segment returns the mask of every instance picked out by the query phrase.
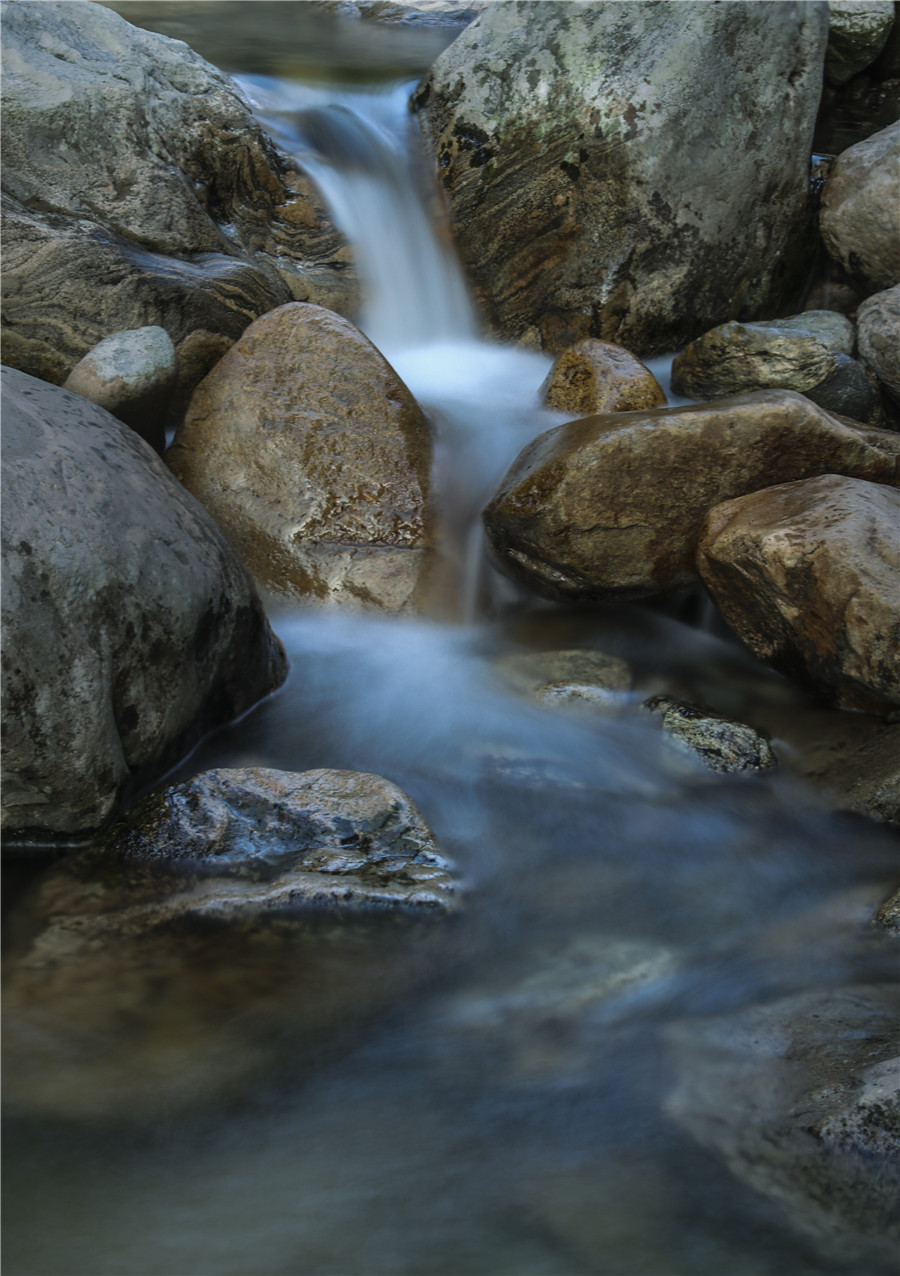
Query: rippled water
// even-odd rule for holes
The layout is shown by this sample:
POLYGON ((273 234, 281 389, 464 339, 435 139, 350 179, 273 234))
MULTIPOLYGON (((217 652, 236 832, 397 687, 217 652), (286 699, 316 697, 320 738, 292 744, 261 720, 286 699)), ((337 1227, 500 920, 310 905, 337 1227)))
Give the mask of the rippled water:
MULTIPOLYGON (((464 295, 415 311, 421 296, 392 307, 377 281, 362 319, 433 420, 445 566, 434 616, 414 622, 272 607, 272 620, 291 658, 288 684, 240 721, 214 735, 178 771, 182 777, 214 765, 351 768, 383 774, 410 792, 466 882, 467 906, 459 920, 429 930, 316 925, 237 940, 217 934, 179 935, 168 947, 100 961, 46 1004, 7 1066, 6 1270, 13 1276, 369 1275, 448 1276, 780 1276, 860 1270, 855 1257, 823 1247, 776 1195, 756 1191, 674 1121, 665 1106, 683 1068, 668 1046, 671 1026, 743 1010, 794 994, 895 979, 895 952, 866 922, 892 878, 893 839, 866 820, 830 814, 789 776, 715 778, 675 757, 630 704, 666 688, 749 718, 775 703, 813 714, 802 698, 717 633, 696 628, 697 600, 576 612, 524 599, 484 564, 476 515, 509 462, 533 435, 562 419, 538 406, 548 358, 482 342, 464 295), (544 707, 518 695, 497 664, 512 651, 596 648, 628 659, 636 690, 611 714, 544 707)), ((352 153, 374 135, 391 150, 403 84, 366 96, 256 77, 285 126, 323 169, 366 169, 352 153)), ((452 294, 452 260, 439 245, 429 263, 452 294)), ((394 280, 399 237, 387 235, 394 280)), ((427 198, 406 214, 416 228, 427 198)))

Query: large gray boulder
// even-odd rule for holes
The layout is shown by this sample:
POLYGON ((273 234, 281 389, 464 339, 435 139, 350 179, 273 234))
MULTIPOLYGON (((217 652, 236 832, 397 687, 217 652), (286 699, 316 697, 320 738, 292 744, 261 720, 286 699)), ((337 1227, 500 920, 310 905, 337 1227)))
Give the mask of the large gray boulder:
POLYGON ((209 515, 173 478, 147 443, 103 409, 74 394, 13 370, 3 369, 3 825, 12 840, 79 840, 94 832, 141 788, 160 776, 210 728, 241 713, 281 682, 286 668, 282 649, 269 627, 248 574, 209 515))
POLYGON ((640 597, 696 582, 695 550, 708 511, 719 502, 783 482, 826 473, 848 474, 886 484, 900 484, 900 434, 859 425, 828 413, 796 392, 773 389, 692 406, 590 416, 549 430, 521 451, 483 515, 490 544, 499 568, 551 599, 594 599, 640 597))
POLYGON ((835 162, 823 187, 820 220, 821 235, 830 258, 868 295, 900 284, 900 125, 899 121, 842 152, 835 162))
POLYGON ((730 317, 753 318, 793 294, 786 270, 803 268, 797 242, 807 223, 809 162, 828 28, 827 5, 795 3, 565 4, 508 2, 490 5, 440 57, 414 97, 447 196, 460 252, 477 293, 497 331, 556 352, 584 337, 596 336, 643 355, 679 347, 695 335, 730 317))
POLYGON ((103 5, 75 0, 17 0, 3 3, 3 122, 4 358, 8 364, 60 384, 85 353, 114 332, 152 325, 164 327, 178 348, 182 387, 186 392, 256 316, 290 299, 314 300, 342 310, 354 305, 347 250, 308 179, 265 137, 229 79, 180 42, 134 27, 103 5))

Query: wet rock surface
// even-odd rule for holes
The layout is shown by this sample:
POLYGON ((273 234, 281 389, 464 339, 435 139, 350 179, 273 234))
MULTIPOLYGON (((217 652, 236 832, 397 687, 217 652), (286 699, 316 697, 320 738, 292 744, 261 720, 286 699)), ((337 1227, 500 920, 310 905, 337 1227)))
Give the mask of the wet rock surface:
POLYGON ((805 391, 806 396, 829 412, 866 424, 881 427, 887 425, 882 407, 877 377, 868 373, 859 361, 844 355, 837 355, 835 370, 821 383, 805 391))
POLYGON ((81 397, 13 370, 3 369, 4 492, 3 509, 4 733, 3 823, 9 837, 83 838, 106 822, 119 804, 161 775, 209 729, 240 714, 283 681, 285 655, 269 627, 248 574, 211 518, 174 479, 150 447, 123 423, 81 397))
POLYGON ((858 1262, 892 1263, 899 1239, 895 1197, 900 1186, 900 1122, 897 1020, 900 995, 891 985, 868 985, 801 994, 727 1016, 675 1024, 666 1034, 679 1079, 666 1101, 666 1111, 704 1145, 719 1152, 734 1175, 781 1206, 793 1227, 805 1232, 830 1257, 855 1258, 858 1262))
POLYGON ((884 483, 896 483, 900 474, 900 438, 893 432, 859 426, 831 415, 798 394, 787 391, 764 391, 697 406, 592 416, 551 429, 522 450, 483 515, 490 545, 500 569, 548 597, 578 599, 644 596, 696 580, 694 553, 707 512, 719 502, 772 484, 822 473, 844 473, 884 483))
POLYGON ((598 412, 627 411, 656 407, 666 403, 666 397, 651 371, 625 349, 592 338, 577 343, 558 356, 541 390, 545 406, 560 411, 583 414, 598 412))
POLYGON ((521 652, 499 659, 495 667, 511 687, 543 703, 553 706, 573 705, 605 709, 621 705, 631 685, 631 672, 625 660, 602 652, 575 649, 567 651, 521 652))
POLYGON ((892 0, 829 0, 829 35, 825 61, 825 77, 832 85, 842 85, 876 60, 887 42, 895 19, 895 7, 892 0))
POLYGON ((896 534, 900 519, 900 491, 850 478, 828 475, 819 478, 779 485, 723 504, 711 511, 696 554, 703 580, 729 625, 758 656, 844 707, 875 711, 900 703, 900 545, 896 534))
POLYGON ((873 922, 877 925, 900 935, 900 887, 898 890, 880 905, 873 918, 873 922))
POLYGON ((701 762, 712 771, 729 774, 764 771, 775 767, 777 760, 765 735, 748 724, 733 721, 711 710, 663 695, 658 695, 645 700, 643 707, 658 717, 668 739, 683 752, 701 762))
POLYGON ((589 335, 644 355, 674 348, 735 311, 751 319, 785 290, 782 262, 798 258, 808 210, 807 171, 827 34, 827 12, 812 6, 733 4, 728 6, 578 5, 491 4, 442 55, 414 95, 448 200, 462 261, 497 332, 556 352, 589 335))
POLYGON ((348 321, 319 307, 296 303, 280 308, 254 323, 198 388, 165 460, 177 477, 212 513, 263 587, 285 597, 401 613, 415 610, 423 594, 432 551, 431 512, 428 500, 432 446, 427 421, 406 386, 367 338, 348 321))
MULTIPOLYGON (((181 43, 132 26, 106 7, 93 3, 20 0, 3 4, 4 355, 5 363, 59 384, 86 353, 109 334, 146 325, 164 326, 177 347, 200 331, 233 341, 255 317, 290 299, 312 300, 345 309, 356 303, 347 250, 308 179, 266 139, 228 78, 181 43)), ((194 359, 181 360, 182 389, 190 389, 208 369, 194 359)))
POLYGON ((837 369, 839 357, 852 355, 855 343, 854 325, 844 316, 830 311, 813 311, 786 319, 757 323, 729 322, 711 330, 690 344, 672 362, 672 384, 677 393, 694 398, 717 398, 756 390, 781 388, 805 392, 830 378, 837 369))
POLYGON ((177 358, 174 346, 167 332, 157 325, 117 333, 98 343, 72 370, 63 387, 97 404, 122 420, 160 451, 164 448, 166 413, 176 385, 177 358))
POLYGON ((845 150, 834 163, 823 190, 820 223, 822 239, 832 260, 868 294, 882 291, 900 283, 900 220, 896 214, 900 202, 900 121, 845 150))
POLYGON ((6 1099, 15 1110, 64 1113, 69 1117, 125 1115, 132 1119, 233 1097, 289 1059, 293 1069, 354 1036, 353 1032, 434 970, 444 944, 435 920, 453 911, 458 901, 455 875, 408 796, 380 776, 325 770, 297 774, 246 769, 211 772, 149 796, 96 846, 52 866, 15 923, 4 994, 6 1099))
POLYGON ((900 284, 870 297, 860 306, 857 318, 860 356, 865 365, 872 370, 894 400, 900 405, 900 341, 897 336, 900 331, 900 284))

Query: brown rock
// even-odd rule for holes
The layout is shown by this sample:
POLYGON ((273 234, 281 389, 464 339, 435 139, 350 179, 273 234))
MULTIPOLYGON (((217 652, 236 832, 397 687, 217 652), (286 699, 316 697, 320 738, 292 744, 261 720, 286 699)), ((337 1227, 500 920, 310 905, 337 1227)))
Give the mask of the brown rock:
POLYGON ((702 578, 728 623, 758 656, 842 706, 877 711, 900 700, 900 491, 855 479, 828 474, 818 478, 780 485, 725 503, 711 511, 696 554, 702 578))
POLYGON ((412 610, 419 599, 430 558, 428 495, 431 442, 425 418, 406 386, 367 338, 348 321, 317 306, 291 302, 254 322, 199 386, 165 459, 175 474, 217 519, 261 585, 284 596, 397 612, 412 610))
POLYGON ((860 306, 857 317, 861 360, 877 377, 895 401, 900 403, 900 284, 870 297, 860 306))
POLYGON ((869 294, 893 287, 900 282, 900 121, 851 147, 838 156, 823 189, 820 222, 822 238, 832 259, 869 294))
POLYGON ((596 415, 559 426, 536 439, 518 456, 484 515, 490 544, 501 569, 551 598, 641 597, 695 580, 694 550, 707 512, 722 501, 773 484, 818 474, 840 472, 895 485, 900 477, 900 437, 892 432, 857 426, 825 411, 791 391, 764 391, 702 405, 628 413, 596 415))
POLYGON ((653 375, 645 365, 623 348, 594 339, 584 339, 559 355, 542 387, 544 401, 548 407, 564 412, 581 413, 628 411, 656 407, 666 403, 666 396, 653 375))

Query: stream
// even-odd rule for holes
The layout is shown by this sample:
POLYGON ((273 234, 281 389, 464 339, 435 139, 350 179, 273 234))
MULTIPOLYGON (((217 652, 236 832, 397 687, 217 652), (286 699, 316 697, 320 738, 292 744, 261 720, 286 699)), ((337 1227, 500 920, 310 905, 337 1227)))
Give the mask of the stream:
MULTIPOLYGON (((289 968, 304 939, 286 938, 276 952, 191 940, 180 957, 177 1014, 163 973, 99 1028, 88 1015, 78 1048, 52 1025, 7 1081, 13 1093, 43 1068, 39 1103, 13 1110, 6 1127, 5 1256, 9 1276, 582 1276, 805 1276, 859 1273, 859 1254, 830 1240, 798 1195, 740 1173, 739 1159, 692 1132, 682 1077, 707 1050, 703 1026, 790 999, 896 981, 895 947, 865 923, 892 884, 895 839, 872 821, 834 813, 783 768, 752 778, 714 775, 679 758, 634 706, 657 691, 697 698, 746 722, 763 706, 814 714, 802 695, 742 651, 696 595, 655 604, 569 609, 528 598, 486 563, 478 514, 513 458, 532 437, 567 418, 539 406, 550 357, 485 341, 425 180, 405 107, 415 79, 330 82, 235 65, 242 89, 281 146, 293 148, 355 246, 367 292, 359 323, 408 384, 434 426, 443 569, 433 614, 413 621, 269 604, 269 615, 291 662, 287 684, 246 716, 209 737, 169 779, 218 766, 355 769, 384 775, 410 794, 463 878, 466 901, 461 917, 387 962, 378 926, 322 975, 322 998, 350 1008, 351 1029, 321 1038, 295 1009, 306 988, 289 968), (546 707, 518 694, 501 673, 511 652, 595 649, 628 659, 635 685, 616 712, 546 707), (145 1082, 161 1052, 181 1060, 149 1100, 145 1082), (366 966, 376 973, 370 1014, 347 989, 366 966), (206 1079, 202 1100, 178 1085, 199 1068, 206 1079)), ((738 1069, 732 1111, 715 1109, 714 1120, 742 1122, 752 1107, 738 1069)), ((109 999, 113 974, 90 995, 109 999)), ((875 1253, 865 1274, 890 1270, 875 1253)), ((664 384, 667 364, 650 365, 664 384)))

